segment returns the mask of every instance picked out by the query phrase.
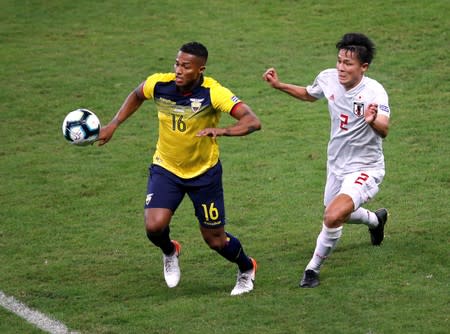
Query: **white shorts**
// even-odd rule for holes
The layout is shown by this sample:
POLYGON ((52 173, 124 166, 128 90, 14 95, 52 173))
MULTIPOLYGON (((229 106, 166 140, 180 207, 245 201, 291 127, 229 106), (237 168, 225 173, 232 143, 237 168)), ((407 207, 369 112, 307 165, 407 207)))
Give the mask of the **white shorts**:
POLYGON ((342 176, 338 176, 330 172, 328 174, 324 194, 324 205, 327 206, 337 195, 342 194, 348 195, 352 198, 354 205, 354 210, 358 209, 363 204, 367 202, 377 194, 379 190, 379 186, 384 178, 385 172, 384 170, 371 170, 369 171, 362 171, 349 174, 342 176))

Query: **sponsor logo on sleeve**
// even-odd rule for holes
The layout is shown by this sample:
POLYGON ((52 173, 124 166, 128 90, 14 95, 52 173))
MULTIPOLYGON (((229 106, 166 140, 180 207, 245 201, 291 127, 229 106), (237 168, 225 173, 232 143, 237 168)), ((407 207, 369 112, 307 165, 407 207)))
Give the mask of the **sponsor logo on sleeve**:
POLYGON ((381 105, 380 103, 379 108, 380 110, 386 112, 386 113, 390 113, 390 108, 388 106, 384 105, 381 105))

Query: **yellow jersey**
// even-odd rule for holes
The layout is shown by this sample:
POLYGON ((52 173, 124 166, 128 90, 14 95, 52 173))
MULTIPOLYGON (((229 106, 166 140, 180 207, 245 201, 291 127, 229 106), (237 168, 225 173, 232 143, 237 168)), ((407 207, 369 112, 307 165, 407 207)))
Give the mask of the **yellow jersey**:
POLYGON ((152 162, 164 168, 180 177, 187 179, 195 177, 203 173, 216 164, 219 158, 219 147, 217 141, 211 137, 197 137, 196 135, 201 129, 217 127, 222 113, 231 113, 234 107, 241 102, 232 92, 210 77, 203 77, 200 84, 187 94, 183 94, 177 89, 174 73, 156 73, 147 78, 143 86, 143 93, 146 98, 154 100, 158 114, 159 124, 159 136, 152 162))

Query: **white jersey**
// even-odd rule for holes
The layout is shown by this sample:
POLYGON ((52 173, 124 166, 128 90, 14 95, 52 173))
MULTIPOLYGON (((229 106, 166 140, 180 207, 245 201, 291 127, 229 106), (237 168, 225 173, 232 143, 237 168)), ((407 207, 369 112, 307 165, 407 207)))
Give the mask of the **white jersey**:
POLYGON ((325 97, 328 101, 328 105, 331 121, 330 139, 328 145, 328 170, 337 175, 343 175, 354 172, 368 170, 384 170, 384 157, 382 147, 382 139, 365 120, 364 112, 370 103, 378 103, 378 115, 390 116, 390 112, 387 93, 381 84, 374 80, 364 76, 360 83, 355 87, 348 91, 339 83, 337 69, 328 69, 321 72, 316 78, 313 84, 306 87, 308 93, 318 99, 325 97))

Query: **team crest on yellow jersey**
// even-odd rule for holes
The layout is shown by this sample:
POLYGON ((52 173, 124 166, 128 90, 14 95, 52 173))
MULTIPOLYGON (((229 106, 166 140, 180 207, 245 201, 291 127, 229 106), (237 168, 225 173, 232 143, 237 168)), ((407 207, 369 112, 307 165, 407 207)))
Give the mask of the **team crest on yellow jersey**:
POLYGON ((203 100, 205 99, 201 98, 203 99, 190 98, 191 104, 191 111, 192 109, 193 113, 196 113, 201 110, 203 100))

